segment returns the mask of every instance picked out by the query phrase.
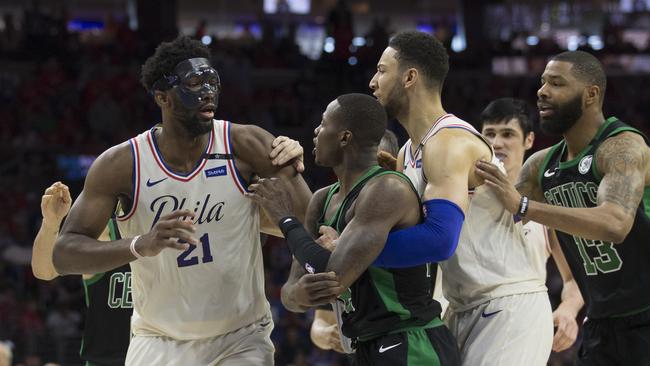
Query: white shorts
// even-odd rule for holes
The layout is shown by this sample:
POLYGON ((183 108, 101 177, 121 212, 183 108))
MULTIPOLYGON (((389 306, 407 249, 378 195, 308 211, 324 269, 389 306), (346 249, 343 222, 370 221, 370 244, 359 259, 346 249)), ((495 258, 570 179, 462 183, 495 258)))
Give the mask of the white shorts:
POLYGON ((541 366, 546 365, 551 352, 553 336, 553 327, 552 312, 547 292, 539 292, 506 296, 494 299, 469 310, 456 313, 449 307, 444 318, 445 323, 457 340, 461 354, 462 365, 473 366, 489 365, 510 366, 541 366))
POLYGON ((269 317, 265 317, 254 323, 229 333, 212 338, 196 340, 182 341, 160 336, 134 336, 129 345, 125 365, 132 366, 139 366, 164 365, 229 366, 273 365, 274 353, 275 349, 271 340, 270 335, 273 328, 273 320, 269 317))

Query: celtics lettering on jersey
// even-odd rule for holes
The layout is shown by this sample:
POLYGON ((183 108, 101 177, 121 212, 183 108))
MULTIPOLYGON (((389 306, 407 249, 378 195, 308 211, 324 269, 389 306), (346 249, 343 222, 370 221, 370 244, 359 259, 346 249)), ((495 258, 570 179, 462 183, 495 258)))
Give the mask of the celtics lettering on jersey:
POLYGON ((109 291, 107 301, 107 305, 111 308, 115 309, 120 308, 133 308, 133 304, 131 288, 131 272, 115 272, 110 276, 109 283, 109 291))
MULTIPOLYGON (((573 239, 583 261, 585 273, 590 276, 617 271, 621 268, 623 263, 617 251, 614 247, 614 243, 600 240, 595 240, 587 239, 573 235, 573 239), (586 248, 595 248, 596 253, 592 250, 586 248)), ((597 205, 597 197, 598 185, 594 182, 570 182, 551 188, 544 192, 545 197, 548 202, 554 205, 568 207, 593 207, 597 205)))

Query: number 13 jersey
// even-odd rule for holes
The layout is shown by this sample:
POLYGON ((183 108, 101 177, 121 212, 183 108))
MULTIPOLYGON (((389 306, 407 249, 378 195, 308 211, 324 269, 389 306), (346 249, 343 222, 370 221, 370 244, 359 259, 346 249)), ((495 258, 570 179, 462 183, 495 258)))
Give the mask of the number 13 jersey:
POLYGON ((259 232, 258 206, 244 195, 245 185, 236 168, 230 140, 230 122, 215 120, 204 155, 189 174, 174 173, 165 163, 156 142, 156 131, 162 127, 155 127, 131 139, 130 142, 134 157, 133 186, 133 202, 131 210, 118 218, 118 225, 123 237, 127 238, 148 233, 160 218, 177 210, 186 209, 195 212, 196 237, 201 242, 185 251, 166 248, 156 256, 143 258, 131 262, 134 308, 132 330, 135 335, 167 336, 179 340, 204 339, 224 334, 252 323, 269 313, 269 305, 265 297, 263 266, 259 232))
MULTIPOLYGON (((587 314, 589 318, 601 318, 628 315, 650 308, 650 241, 648 237, 650 233, 650 207, 650 187, 645 187, 644 197, 636 211, 634 223, 630 232, 623 242, 619 244, 597 240, 590 240, 567 234, 558 230, 557 235, 569 265, 587 305, 587 314)), ((563 140, 549 150, 538 173, 538 178, 547 203, 559 206, 579 208, 597 206, 597 194, 602 177, 596 166, 596 151, 605 140, 622 132, 640 132, 626 125, 615 118, 610 118, 601 127, 587 147, 572 160, 566 162, 566 144, 563 140)))

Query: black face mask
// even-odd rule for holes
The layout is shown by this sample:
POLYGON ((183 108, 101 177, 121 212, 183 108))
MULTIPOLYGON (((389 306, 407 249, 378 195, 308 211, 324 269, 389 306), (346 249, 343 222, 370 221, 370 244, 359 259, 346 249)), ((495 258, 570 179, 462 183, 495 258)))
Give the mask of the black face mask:
POLYGON ((218 99, 221 89, 220 79, 216 70, 212 68, 209 61, 205 58, 191 58, 183 61, 177 64, 172 75, 166 75, 154 83, 152 90, 167 90, 174 87, 181 102, 188 110, 196 110, 206 98, 211 94, 216 108, 218 104, 218 99))

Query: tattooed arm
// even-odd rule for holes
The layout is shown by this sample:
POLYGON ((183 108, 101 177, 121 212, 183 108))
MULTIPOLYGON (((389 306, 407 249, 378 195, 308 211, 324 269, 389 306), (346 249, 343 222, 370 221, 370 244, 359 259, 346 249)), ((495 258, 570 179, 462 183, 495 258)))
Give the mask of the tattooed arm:
POLYGON ((608 210, 609 215, 607 223, 615 242, 623 241, 631 229, 634 222, 635 214, 643 195, 650 156, 650 150, 641 136, 631 132, 624 132, 616 136, 607 139, 598 149, 595 154, 596 167, 603 175, 597 194, 598 206, 608 210))
MULTIPOLYGON (((533 159, 532 164, 525 164, 517 187, 521 193, 531 198, 526 218, 558 230, 587 239, 600 240, 618 243, 623 241, 631 229, 634 219, 634 215, 642 197, 650 158, 649 149, 640 135, 629 132, 625 132, 607 139, 598 149, 595 154, 596 166, 603 176, 598 192, 598 206, 591 208, 568 208, 535 202, 542 197, 537 178, 539 164, 535 163, 537 153, 529 160, 533 159)), ((492 165, 482 162, 477 164, 478 174, 486 180, 486 184, 491 187, 507 209, 514 213, 518 210, 520 195, 492 165)))

